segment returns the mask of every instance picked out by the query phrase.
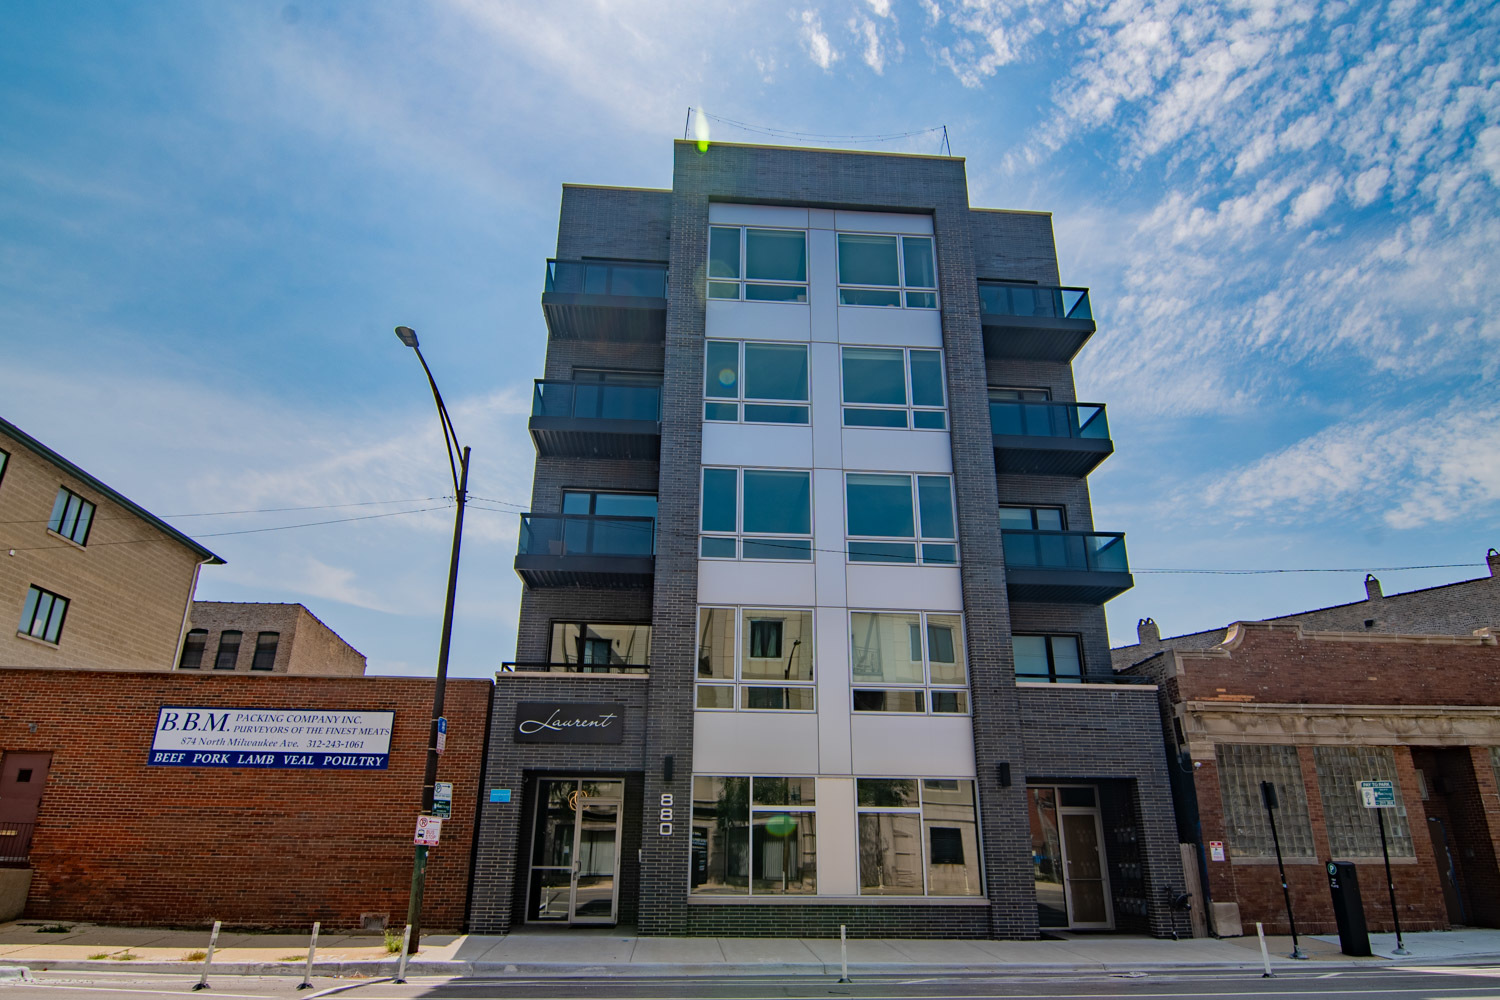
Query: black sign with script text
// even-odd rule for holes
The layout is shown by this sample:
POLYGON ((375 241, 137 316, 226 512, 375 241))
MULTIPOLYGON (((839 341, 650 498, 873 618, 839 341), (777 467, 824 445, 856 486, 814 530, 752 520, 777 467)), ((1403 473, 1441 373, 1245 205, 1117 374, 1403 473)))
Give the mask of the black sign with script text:
POLYGON ((514 735, 515 742, 544 742, 578 744, 620 744, 624 734, 623 718, 624 710, 622 705, 603 703, 552 703, 520 702, 517 707, 514 735))

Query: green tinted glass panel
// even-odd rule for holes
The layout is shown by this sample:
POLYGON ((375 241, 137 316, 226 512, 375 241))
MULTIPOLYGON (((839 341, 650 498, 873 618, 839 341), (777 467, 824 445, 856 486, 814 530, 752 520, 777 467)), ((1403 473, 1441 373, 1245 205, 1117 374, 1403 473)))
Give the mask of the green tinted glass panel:
POLYGON ((733 469, 711 469, 703 470, 702 529, 706 531, 736 531, 737 490, 736 486, 737 474, 733 469))
POLYGON ((905 292, 906 307, 913 308, 936 309, 937 305, 936 292, 912 292, 905 292))
POLYGON ((736 557, 736 540, 732 538, 706 536, 701 539, 700 555, 704 558, 725 558, 732 559, 736 557))
POLYGON ((761 400, 787 400, 806 401, 808 397, 808 351, 805 345, 747 343, 745 347, 745 398, 761 400))
POLYGON ((917 492, 921 519, 921 535, 927 538, 955 538, 950 478, 943 476, 918 476, 917 492))
POLYGON ((781 539, 747 538, 743 540, 743 558, 748 559, 783 560, 796 560, 803 561, 811 559, 811 541, 807 539, 781 539))
POLYGON ((739 343, 731 341, 711 341, 705 343, 705 395, 711 397, 737 398, 739 394, 739 343))
POLYGON ((1049 639, 1053 656, 1054 669, 1059 678, 1068 677, 1081 677, 1081 664, 1077 638, 1072 636, 1051 636, 1049 639))
POLYGON ((744 475, 744 528, 745 532, 807 534, 811 532, 810 513, 810 473, 804 472, 745 470, 744 475))
POLYGON ((844 402, 895 405, 905 405, 907 401, 903 351, 899 349, 845 347, 842 352, 843 362, 843 386, 844 402))
POLYGON ((745 286, 745 296, 746 300, 771 301, 800 302, 806 302, 806 285, 769 285, 752 283, 745 286))
POLYGON ((898 286, 900 282, 897 261, 897 238, 893 236, 842 233, 838 235, 839 283, 844 284, 898 286))
POLYGON ((947 544, 934 544, 928 543, 922 545, 922 559, 924 563, 938 565, 952 565, 957 563, 957 553, 956 546, 947 544))
POLYGON ((940 351, 912 350, 910 354, 912 397, 912 404, 918 406, 940 406, 944 405, 942 357, 940 351))
POLYGON ((1049 673, 1047 654, 1047 637, 1017 635, 1012 637, 1015 663, 1015 671, 1018 676, 1047 677, 1049 673))
POLYGON ((840 305, 865 306, 879 306, 896 307, 900 305, 900 292, 893 290, 868 289, 862 288, 840 288, 840 305))
POLYGON ((705 419, 717 421, 737 421, 739 409, 737 403, 705 402, 705 419))
POLYGON ((906 410, 882 409, 869 409, 845 407, 843 421, 845 426, 858 427, 882 427, 903 428, 907 426, 906 410))
POLYGON ((848 559, 852 562, 865 562, 910 564, 915 563, 915 545, 911 543, 886 543, 862 541, 851 541, 848 545, 848 559))
POLYGON ((941 411, 920 411, 912 411, 913 427, 920 429, 934 429, 941 430, 946 428, 946 421, 945 414, 941 411))
POLYGON ((746 234, 746 278, 752 280, 805 282, 807 278, 806 247, 806 233, 801 231, 747 229, 746 234))
POLYGON ((927 237, 908 237, 902 237, 903 260, 905 269, 904 282, 907 287, 932 288, 936 287, 932 239, 927 237))
POLYGON ((846 480, 847 522, 849 535, 861 536, 913 537, 915 533, 910 477, 906 475, 848 474, 846 480))
POLYGON ((745 421, 752 422, 786 423, 805 424, 809 422, 808 406, 752 404, 746 403, 745 408, 745 421))
POLYGON ((740 229, 736 227, 711 227, 710 232, 709 265, 709 278, 740 278, 740 229))
POLYGON ((1035 528, 1032 512, 1029 508, 1022 508, 1000 507, 999 512, 999 519, 1002 530, 1031 530, 1035 528))
POLYGON ((734 282, 710 281, 708 287, 708 294, 709 298, 728 299, 739 299, 740 284, 734 282))

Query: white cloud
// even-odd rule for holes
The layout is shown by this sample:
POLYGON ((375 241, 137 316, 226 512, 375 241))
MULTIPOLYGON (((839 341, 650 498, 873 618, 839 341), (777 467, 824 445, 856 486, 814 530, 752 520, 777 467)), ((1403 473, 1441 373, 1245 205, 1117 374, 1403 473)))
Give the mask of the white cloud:
POLYGON ((1324 213, 1334 201, 1335 187, 1332 183, 1324 181, 1311 185, 1293 200, 1288 221, 1292 227, 1297 228, 1307 225, 1324 213))
POLYGON ((884 73, 885 59, 878 30, 874 22, 868 19, 851 19, 850 28, 864 43, 863 60, 868 67, 879 76, 884 73))
POLYGON ((828 70, 841 58, 841 54, 834 49, 828 36, 824 31, 821 19, 817 11, 810 9, 806 9, 801 12, 799 34, 809 58, 822 69, 828 70))

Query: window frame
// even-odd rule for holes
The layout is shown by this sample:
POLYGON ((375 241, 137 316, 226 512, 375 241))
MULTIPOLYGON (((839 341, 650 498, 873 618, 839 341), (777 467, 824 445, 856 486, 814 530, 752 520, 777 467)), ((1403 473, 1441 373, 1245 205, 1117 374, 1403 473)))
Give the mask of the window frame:
POLYGON ((0 485, 3 485, 5 475, 9 465, 9 461, 11 457, 11 453, 4 449, 0 449, 0 485))
POLYGON ((782 304, 808 305, 809 297, 809 279, 808 230, 804 228, 764 225, 740 225, 711 223, 709 227, 705 274, 705 289, 707 301, 771 302, 782 304), (804 280, 799 282, 776 279, 748 279, 748 234, 750 230, 800 233, 803 241, 804 280), (739 234, 739 256, 738 277, 711 276, 713 232, 717 230, 737 230, 739 234), (747 285, 783 288, 802 288, 800 298, 778 299, 747 298, 747 285), (734 297, 714 294, 716 285, 723 286, 732 283, 737 284, 737 293, 734 297))
POLYGON ((862 857, 864 852, 860 837, 860 817, 864 815, 893 814, 917 816, 921 845, 922 892, 918 893, 870 892, 866 890, 862 866, 858 872, 860 896, 958 899, 985 898, 984 853, 978 783, 971 777, 884 777, 860 775, 856 777, 855 812, 855 848, 857 857, 862 857), (975 842, 975 854, 972 865, 980 884, 968 895, 932 895, 931 887, 932 852, 929 823, 941 822, 928 816, 927 782, 951 782, 968 785, 975 842), (917 805, 894 806, 862 805, 859 799, 859 781, 910 780, 916 782, 917 805))
POLYGON ((885 430, 906 430, 947 433, 949 429, 945 350, 940 348, 867 344, 840 344, 839 356, 840 417, 842 426, 846 428, 885 430), (905 400, 902 404, 853 402, 846 401, 846 352, 852 350, 900 351, 902 355, 903 379, 905 400), (913 352, 938 355, 939 385, 942 397, 942 405, 920 404, 914 403, 914 394, 912 356, 913 352), (851 411, 856 413, 869 412, 887 412, 904 414, 903 426, 850 423, 847 417, 851 411), (918 426, 918 414, 929 416, 935 414, 941 418, 941 427, 918 426))
POLYGON ((1088 678, 1087 667, 1083 653, 1082 635, 1078 633, 1049 633, 1022 631, 1012 633, 1013 648, 1015 638, 1044 638, 1047 663, 1047 674, 1022 674, 1017 666, 1014 671, 1016 683, 1039 683, 1058 684, 1085 683, 1088 678), (1072 639, 1075 643, 1079 672, 1076 676, 1070 674, 1058 675, 1053 647, 1053 639, 1072 639))
MULTIPOLYGON (((812 607, 700 604, 698 608, 697 633, 702 636, 704 611, 723 611, 733 613, 735 623, 732 676, 728 678, 704 677, 698 674, 695 660, 694 710, 709 712, 743 712, 757 715, 770 712, 793 714, 816 714, 817 707, 816 609, 812 607), (786 678, 778 682, 764 678, 744 677, 745 648, 750 639, 747 630, 747 615, 754 613, 772 613, 807 614, 808 626, 803 644, 807 646, 811 657, 809 679, 786 678), (780 690, 790 688, 808 691, 811 696, 809 708, 769 708, 748 706, 745 691, 752 689, 780 690), (732 706, 703 705, 699 703, 699 691, 704 688, 733 689, 732 706)), ((700 656, 702 647, 699 639, 700 656)))
POLYGON ((957 533, 957 519, 952 475, 897 472, 875 472, 845 469, 844 473, 845 539, 844 555, 848 563, 855 564, 956 567, 961 564, 957 533), (849 498, 849 476, 871 476, 904 477, 909 479, 912 517, 915 534, 911 536, 885 535, 854 535, 850 529, 849 516, 853 507, 849 498), (947 481, 949 513, 954 533, 948 537, 924 534, 923 529, 919 489, 922 479, 943 479, 947 481), (904 544, 909 542, 913 545, 913 560, 860 558, 854 554, 854 546, 861 544, 904 544), (925 550, 928 546, 952 548, 952 559, 946 559, 939 556, 927 557, 925 550))
MULTIPOLYGON (((810 563, 814 561, 813 537, 814 517, 811 469, 804 469, 703 465, 700 469, 700 490, 698 558, 719 561, 810 563), (784 532, 748 532, 744 529, 745 485, 746 474, 759 472, 800 474, 807 477, 808 509, 808 529, 806 533, 784 532), (707 476, 708 471, 735 471, 735 531, 704 529, 703 523, 707 476), (788 556, 773 558, 748 557, 744 555, 746 541, 769 543, 806 540, 806 557, 788 556), (704 541, 708 539, 733 539, 735 548, 734 556, 705 554, 704 541)), ((799 547, 789 547, 788 551, 804 551, 799 547)))
POLYGON ((964 617, 961 612, 915 610, 901 611, 852 608, 846 614, 849 638, 849 665, 850 710, 853 714, 876 717, 896 715, 911 716, 960 717, 972 715, 972 709, 964 617), (854 623, 854 615, 893 616, 917 616, 920 630, 922 680, 917 682, 890 681, 882 678, 869 684, 861 684, 854 623), (935 615, 956 618, 955 661, 962 667, 963 679, 960 683, 933 681, 930 616, 935 615), (917 692, 922 696, 921 711, 861 708, 856 704, 859 692, 888 692, 892 691, 917 692), (962 707, 954 711, 936 710, 934 694, 960 695, 958 702, 962 707))
POLYGON ((550 619, 549 627, 548 666, 575 666, 578 673, 601 673, 620 672, 613 663, 600 664, 593 662, 584 662, 581 658, 581 649, 573 652, 580 657, 577 661, 566 659, 569 654, 566 633, 560 636, 558 630, 573 627, 579 629, 579 640, 585 639, 589 628, 597 626, 612 626, 645 629, 645 649, 646 663, 636 664, 627 662, 620 664, 619 668, 648 672, 650 665, 651 621, 609 621, 596 618, 581 619, 550 619), (564 659, 553 660, 553 648, 560 645, 564 659))
POLYGON ((233 671, 237 669, 238 660, 243 644, 243 631, 230 629, 221 631, 212 666, 213 670, 233 671), (234 648, 234 657, 228 666, 221 666, 221 662, 227 650, 224 639, 231 635, 235 636, 234 648))
POLYGON ((35 640, 55 647, 59 645, 72 600, 35 584, 29 584, 23 604, 22 616, 17 628, 18 636, 35 640), (38 611, 42 609, 42 598, 49 599, 42 620, 41 633, 37 634, 38 611))
POLYGON ((57 537, 62 538, 82 547, 86 547, 97 513, 97 504, 85 498, 65 485, 60 485, 48 520, 47 531, 57 537), (66 533, 63 529, 69 525, 71 519, 71 526, 66 533), (80 537, 80 523, 82 527, 80 537))
POLYGON ((698 800, 695 786, 698 779, 742 779, 746 781, 744 825, 747 873, 743 892, 698 892, 692 881, 695 848, 689 848, 688 895, 704 899, 742 899, 748 897, 782 899, 792 902, 818 896, 817 867, 817 775, 774 775, 693 773, 689 796, 689 835, 700 824, 696 806, 698 800), (755 892, 755 820, 757 814, 796 814, 800 817, 810 817, 812 821, 813 858, 813 884, 811 892, 781 893, 755 892), (789 779, 811 782, 813 787, 813 801, 781 805, 766 805, 756 803, 755 781, 783 781, 789 779))
POLYGON ((704 423, 734 423, 777 426, 808 426, 810 422, 810 399, 812 380, 812 361, 809 345, 805 343, 781 341, 734 340, 721 338, 705 339, 704 370, 703 417, 704 423), (750 345, 799 348, 803 351, 806 366, 808 393, 801 399, 782 399, 766 397, 749 397, 745 394, 747 350, 750 345), (717 343, 735 344, 737 348, 735 397, 709 395, 709 345, 717 343), (804 419, 799 421, 752 420, 747 415, 750 406, 775 406, 801 408, 804 419), (710 406, 735 406, 736 415, 733 420, 709 416, 710 406))
POLYGON ((836 233, 835 246, 835 274, 838 297, 837 301, 840 308, 863 308, 897 309, 936 313, 941 309, 935 235, 868 231, 851 231, 841 230, 836 233), (869 236, 892 237, 896 240, 897 285, 883 285, 842 281, 842 240, 843 236, 869 236), (925 240, 929 245, 933 271, 933 286, 908 285, 905 240, 925 240), (895 305, 872 303, 845 303, 844 298, 845 289, 857 291, 895 291, 898 299, 895 305), (932 296, 932 305, 908 305, 911 294, 932 296))
POLYGON ((183 644, 177 669, 182 670, 201 670, 203 666, 203 658, 206 653, 207 645, 208 629, 194 628, 184 634, 183 644), (196 637, 201 638, 202 642, 198 645, 196 662, 190 666, 186 665, 190 642, 196 637))
POLYGON ((1029 512, 1031 523, 1031 528, 1005 528, 1002 524, 1002 530, 1019 531, 1067 531, 1069 522, 1067 506, 1058 504, 1012 504, 1000 503, 997 509, 1018 511, 1023 510, 1029 512), (1061 528, 1044 528, 1038 527, 1037 512, 1044 510, 1058 512, 1061 528))
POLYGON ((275 663, 280 643, 280 633, 273 631, 258 631, 250 667, 250 671, 267 672, 274 671, 275 663), (261 666, 263 654, 268 647, 270 651, 269 662, 266 666, 261 666), (273 642, 267 647, 264 642, 267 636, 274 637, 273 642))

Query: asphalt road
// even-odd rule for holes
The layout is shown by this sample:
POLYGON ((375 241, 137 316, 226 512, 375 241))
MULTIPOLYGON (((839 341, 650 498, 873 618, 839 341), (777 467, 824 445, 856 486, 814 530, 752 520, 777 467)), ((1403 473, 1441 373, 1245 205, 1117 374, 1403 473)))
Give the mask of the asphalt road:
POLYGON ((400 985, 384 981, 316 979, 312 989, 298 991, 296 977, 212 976, 208 992, 192 993, 196 977, 118 973, 36 973, 34 982, 0 982, 0 1000, 125 1000, 146 996, 197 996, 210 1000, 272 1000, 338 997, 350 1000, 571 1000, 575 998, 622 1000, 976 1000, 1054 1000, 1058 998, 1108 998, 1122 1000, 1237 1000, 1243 998, 1327 997, 1370 1000, 1500 1000, 1500 965, 1431 967, 1423 970, 1298 971, 1267 979, 1248 973, 1076 974, 938 978, 870 977, 846 985, 824 977, 697 978, 693 979, 416 979, 400 985))

